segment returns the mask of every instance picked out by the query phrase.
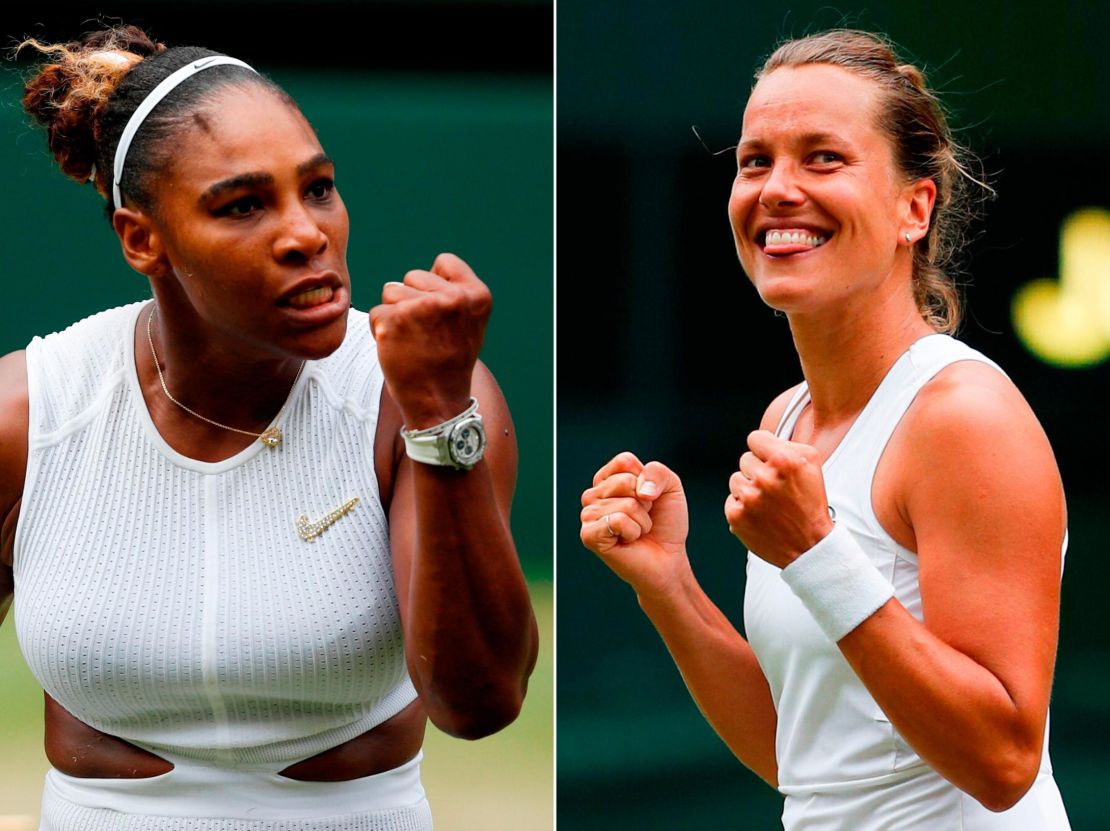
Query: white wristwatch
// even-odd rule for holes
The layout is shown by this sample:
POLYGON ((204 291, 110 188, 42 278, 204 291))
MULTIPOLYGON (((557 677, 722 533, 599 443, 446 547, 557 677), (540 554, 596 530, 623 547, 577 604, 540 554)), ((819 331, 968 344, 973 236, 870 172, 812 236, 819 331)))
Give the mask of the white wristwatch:
POLYGON ((401 435, 404 440, 408 457, 420 463, 451 467, 462 470, 469 470, 482 459, 487 443, 482 417, 477 413, 478 403, 477 398, 471 397, 469 406, 464 412, 433 427, 410 431, 402 428, 401 435))

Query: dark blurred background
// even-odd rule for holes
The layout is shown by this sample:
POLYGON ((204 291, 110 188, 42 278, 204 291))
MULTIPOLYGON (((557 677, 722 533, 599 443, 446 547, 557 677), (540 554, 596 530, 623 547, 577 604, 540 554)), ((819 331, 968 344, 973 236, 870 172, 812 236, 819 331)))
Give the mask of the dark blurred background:
MULTIPOLYGON (((780 826, 781 798, 737 762, 699 715, 663 646, 628 588, 579 545, 578 498, 599 466, 621 449, 668 462, 683 476, 691 507, 690 557, 702 584, 738 627, 742 624, 744 557, 721 515, 729 475, 769 400, 801 378, 786 321, 761 304, 737 263, 725 209, 736 165, 732 154, 754 69, 782 38, 844 25, 887 32, 940 88, 962 139, 981 156, 999 195, 974 228, 968 251, 969 315, 960 337, 1000 362, 1027 396, 1054 444, 1068 496, 1071 540, 1064 577, 1061 640, 1052 708, 1051 748, 1056 775, 1075 829, 1106 828, 1103 786, 1110 773, 1110 647, 1105 620, 1110 501, 1106 476, 1108 438, 1100 417, 1110 366, 1061 369, 1031 354, 1016 335, 1010 307, 1019 289, 1033 279, 1057 277, 1061 223, 1080 207, 1110 208, 1106 155, 1109 144, 1110 4, 1099 2, 1034 3, 886 2, 870 9, 819 2, 749 3, 560 0, 557 11, 558 435, 557 515, 558 721, 558 816, 562 830, 704 828, 773 829, 780 826)), ((1110 286, 1110 262, 1103 262, 1099 279, 1110 286)))
MULTIPOLYGON (((340 0, 262 0, 166 2, 10 3, 0 14, 0 47, 10 47, 27 34, 46 41, 69 39, 103 21, 136 23, 170 45, 202 45, 243 59, 284 86, 302 107, 337 166, 337 183, 352 217, 349 257, 355 307, 366 310, 379 301, 381 285, 413 268, 428 268, 437 254, 449 250, 466 259, 493 291, 495 306, 482 356, 502 385, 520 436, 520 466, 512 526, 540 615, 545 644, 524 717, 506 733, 476 745, 456 742, 427 752, 426 779, 437 818, 445 829, 551 827, 551 641, 553 398, 553 10, 550 0, 415 0, 388 2, 344 2, 340 0), (443 758, 452 760, 443 774, 434 771, 443 758)), ((20 75, 30 63, 0 61, 0 164, 3 174, 1 266, 5 287, 0 313, 0 354, 23 347, 34 335, 50 333, 99 310, 151 297, 147 280, 126 267, 96 191, 67 180, 48 157, 42 131, 30 125, 19 105, 20 75)), ((24 724, 24 702, 37 711, 42 701, 31 693, 6 694, 17 667, 0 664, 0 686, 8 716, 0 716, 0 747, 11 757, 24 724)), ((42 779, 39 772, 10 786, 35 795, 42 779)), ((19 806, 0 786, 0 819, 19 806)), ((26 756, 12 763, 28 767, 26 756)))

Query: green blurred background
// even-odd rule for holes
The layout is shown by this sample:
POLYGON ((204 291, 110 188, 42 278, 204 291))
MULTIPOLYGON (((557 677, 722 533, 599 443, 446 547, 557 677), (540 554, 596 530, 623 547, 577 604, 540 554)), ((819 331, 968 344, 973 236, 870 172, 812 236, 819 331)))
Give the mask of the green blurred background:
MULTIPOLYGON (((551 3, 542 1, 422 0, 418 2, 200 2, 54 3, 48 9, 8 8, 0 19, 6 47, 25 35, 68 40, 103 16, 140 24, 169 44, 195 44, 232 54, 274 77, 298 101, 337 166, 337 182, 352 218, 349 257, 355 307, 367 310, 378 301, 382 284, 413 268, 427 268, 440 251, 451 251, 465 258, 493 290, 495 307, 482 357, 500 381, 512 410, 520 442, 520 473, 512 523, 544 634, 540 660, 522 718, 502 734, 475 744, 457 742, 430 730, 424 777, 439 829, 544 829, 552 825, 552 498, 553 108, 551 3)), ((0 217, 6 236, 0 255, 6 300, 0 313, 0 353, 23 347, 35 334, 47 334, 99 310, 151 296, 147 282, 124 264, 98 194, 63 177, 48 157, 42 133, 29 125, 18 104, 22 66, 8 63, 0 73, 0 160, 5 190, 0 217)), ((41 693, 21 664, 10 622, 0 630, 0 828, 26 828, 28 821, 3 818, 35 816, 45 762, 41 749, 41 693)))
POLYGON ((1104 783, 1110 775, 1110 670, 1104 595, 1110 576, 1106 431, 1100 418, 1110 374, 1106 365, 1074 371, 1051 368, 1027 353, 1014 336, 1009 304, 1019 285, 1056 274, 1061 220, 1082 206, 1110 207, 1106 158, 1109 143, 1110 5, 1104 2, 886 2, 866 6, 822 3, 559 1, 557 12, 558 122, 558 456, 556 532, 558 551, 558 818, 561 831, 603 829, 780 828, 781 798, 740 765, 700 717, 670 659, 628 588, 579 545, 577 516, 580 494, 601 464, 622 448, 670 463, 684 478, 692 515, 690 550, 696 574, 727 615, 741 627, 745 561, 721 514, 728 477, 769 400, 801 378, 786 322, 761 304, 737 263, 725 211, 735 167, 733 152, 753 71, 780 39, 840 25, 885 31, 927 69, 951 108, 961 137, 982 155, 999 194, 975 229, 969 250, 970 314, 961 337, 1000 362, 1026 394, 1055 446, 1069 500, 1071 541, 1064 578, 1061 638, 1053 701, 1051 747, 1057 778, 1075 829, 1107 828, 1104 783))

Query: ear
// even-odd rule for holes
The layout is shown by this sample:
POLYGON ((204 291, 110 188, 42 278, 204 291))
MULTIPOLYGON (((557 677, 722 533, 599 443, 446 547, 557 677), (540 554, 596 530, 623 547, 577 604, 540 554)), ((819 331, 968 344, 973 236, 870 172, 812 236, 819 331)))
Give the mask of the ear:
POLYGON ((150 215, 142 211, 124 207, 116 210, 112 217, 112 225, 120 240, 123 256, 130 266, 138 272, 152 278, 157 278, 165 275, 171 270, 161 233, 150 215))
POLYGON ((921 179, 907 186, 904 192, 905 203, 899 235, 899 241, 905 240, 907 233, 912 244, 926 236, 929 230, 932 211, 936 199, 937 189, 935 182, 931 179, 921 179))

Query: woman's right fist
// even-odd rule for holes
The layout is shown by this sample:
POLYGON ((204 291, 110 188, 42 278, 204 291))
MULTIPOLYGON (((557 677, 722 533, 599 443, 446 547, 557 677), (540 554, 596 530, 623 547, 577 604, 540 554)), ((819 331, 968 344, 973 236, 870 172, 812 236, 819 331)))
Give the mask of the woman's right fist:
POLYGON ((662 590, 673 580, 679 570, 688 567, 685 550, 685 543, 688 531, 688 513, 681 482, 675 473, 659 462, 643 463, 629 451, 617 455, 595 474, 592 487, 583 492, 580 536, 584 545, 599 556, 616 574, 634 587, 639 593, 662 590))

